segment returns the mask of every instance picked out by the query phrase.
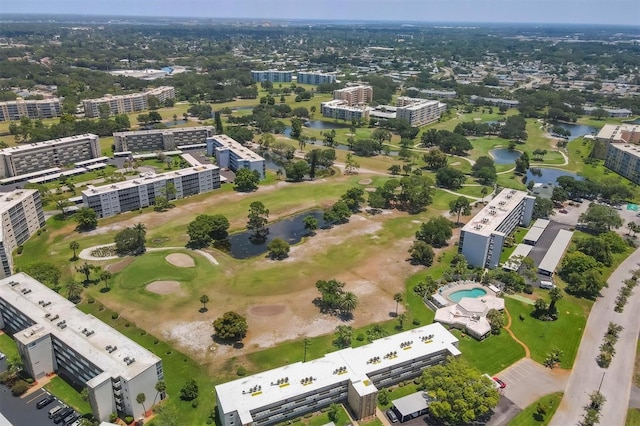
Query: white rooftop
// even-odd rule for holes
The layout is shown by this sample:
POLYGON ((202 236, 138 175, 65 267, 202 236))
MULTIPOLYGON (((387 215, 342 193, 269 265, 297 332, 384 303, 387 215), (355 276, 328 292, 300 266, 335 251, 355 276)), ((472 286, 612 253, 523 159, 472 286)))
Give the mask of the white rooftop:
POLYGON ((348 105, 347 101, 339 99, 335 99, 335 100, 326 101, 321 103, 321 106, 325 106, 334 108, 338 108, 349 111, 358 111, 362 112, 363 110, 364 109, 348 105))
POLYGON ((85 102, 103 102, 112 100, 125 99, 132 98, 140 96, 152 96, 161 93, 166 90, 170 90, 174 88, 171 86, 162 86, 155 88, 151 89, 141 92, 137 92, 128 94, 114 95, 108 94, 100 98, 86 99, 85 102))
POLYGON ((190 132, 197 131, 208 130, 213 132, 214 128, 211 126, 195 126, 193 127, 187 127, 164 129, 159 129, 143 130, 135 131, 117 132, 113 133, 113 136, 125 137, 130 136, 140 135, 147 134, 169 134, 185 132, 190 132))
POLYGON ((356 389, 362 394, 378 391, 375 385, 367 379, 367 375, 378 370, 446 349, 453 355, 461 354, 455 345, 459 340, 439 323, 429 325, 380 339, 359 348, 349 348, 330 353, 321 358, 303 363, 299 362, 229 382, 216 386, 216 392, 225 413, 237 411, 241 418, 249 419, 251 410, 262 407, 318 389, 337 384, 350 380, 357 384, 356 389), (394 357, 388 357, 388 353, 394 353, 394 357))
POLYGON ((532 226, 532 228, 539 228, 546 229, 546 227, 550 224, 550 220, 540 218, 536 220, 532 226))
POLYGON ((49 146, 53 147, 59 145, 64 145, 68 143, 77 141, 94 139, 98 140, 98 136, 94 134, 83 134, 73 136, 56 139, 10 147, 0 150, 0 153, 4 155, 10 155, 24 152, 36 149, 40 149, 43 147, 49 146))
POLYGON ((403 397, 392 401, 393 405, 403 417, 419 412, 428 408, 431 399, 426 392, 422 391, 407 395, 403 397))
POLYGON ((500 225, 503 221, 521 202, 524 198, 529 196, 526 192, 505 188, 497 195, 461 229, 462 231, 487 236, 491 235, 500 225))
POLYGON ((640 133, 640 124, 605 124, 598 133, 596 137, 599 139, 610 140, 616 142, 628 142, 627 138, 629 133, 634 134, 640 133))
MULTIPOLYGON (((626 153, 628 153, 634 156, 635 157, 640 157, 640 145, 621 143, 619 144, 611 144, 611 147, 626 153)), ((640 129, 639 127, 639 131, 640 133, 640 129)))
POLYGON ((37 324, 15 334, 15 338, 26 344, 46 334, 54 335, 95 365, 113 377, 123 376, 128 381, 150 366, 162 360, 158 357, 96 318, 77 309, 73 303, 26 274, 20 273, 0 280, 0 296, 21 312, 33 320, 37 324), (106 347, 118 347, 115 351, 109 352, 106 347), (134 359, 134 362, 127 364, 125 358, 134 359))
POLYGON ((216 149, 226 148, 233 152, 236 155, 237 159, 254 162, 260 161, 264 161, 264 158, 248 148, 244 146, 230 137, 223 134, 219 134, 206 139, 208 140, 211 139, 216 141, 219 145, 216 149))
POLYGON ((565 230, 561 229, 558 233, 552 244, 550 245, 548 250, 544 257, 541 261, 538 268, 541 271, 545 271, 549 273, 554 273, 562 257, 570 242, 573 235, 572 231, 565 230))

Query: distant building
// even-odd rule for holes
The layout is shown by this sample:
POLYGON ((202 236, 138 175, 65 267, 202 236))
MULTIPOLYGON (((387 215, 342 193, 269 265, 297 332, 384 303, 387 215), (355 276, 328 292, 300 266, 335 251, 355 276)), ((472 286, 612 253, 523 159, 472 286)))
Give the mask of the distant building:
POLYGON ((323 117, 337 119, 341 119, 346 121, 350 121, 354 120, 358 121, 363 120, 369 120, 370 109, 365 106, 357 107, 359 106, 349 106, 347 102, 342 100, 332 100, 332 101, 321 102, 321 113, 323 117))
POLYGON ((480 97, 476 95, 472 95, 470 98, 470 102, 478 104, 488 104, 500 107, 503 106, 509 108, 517 108, 519 105, 519 101, 499 98, 480 97))
MULTIPOLYGON (((91 315, 83 313, 70 301, 23 272, 0 280, 0 328, 14 337, 26 373, 38 381, 53 372, 78 388, 87 388, 89 401, 94 417, 100 420, 108 420, 111 414, 115 413, 122 418, 129 415, 139 419, 143 414, 143 406, 135 401, 137 395, 144 392, 149 402, 156 393, 155 386, 157 382, 164 379, 162 360, 147 350, 91 315)), ((161 393, 158 400, 165 399, 165 394, 161 393)))
POLYGON ((469 265, 476 267, 489 268, 494 268, 498 266, 504 241, 509 234, 514 231, 517 226, 528 226, 532 217, 535 202, 535 198, 522 191, 510 189, 504 189, 494 198, 461 229, 458 252, 464 255, 469 265))
POLYGON ((600 107, 584 106, 583 109, 586 114, 592 115, 598 110, 602 110, 606 113, 608 117, 615 118, 627 118, 632 115, 632 111, 628 109, 603 108, 600 107))
POLYGON ((13 270, 13 258, 12 253, 16 248, 24 243, 41 228, 45 225, 45 221, 40 194, 37 190, 14 190, 14 191, 0 194, 0 215, 1 221, 0 246, 0 259, 2 268, 0 272, 0 278, 6 277, 11 275, 13 270))
POLYGON ((605 165, 608 168, 637 184, 640 184, 640 145, 619 143, 609 143, 606 150, 605 165))
POLYGON ((596 139, 604 142, 617 143, 640 144, 640 124, 605 124, 600 130, 596 136, 596 139))
POLYGON ((371 86, 363 85, 358 85, 336 90, 333 93, 333 100, 339 100, 344 101, 346 105, 351 107, 368 103, 371 103, 373 99, 373 89, 371 86))
POLYGON ((111 114, 124 114, 148 109, 148 98, 153 95, 162 103, 169 99, 175 99, 175 91, 174 87, 168 86, 162 86, 160 87, 151 89, 143 92, 121 95, 107 95, 101 98, 83 100, 85 116, 91 118, 96 118, 100 116, 100 105, 108 105, 111 114))
POLYGON ((446 99, 452 99, 457 97, 457 93, 454 91, 446 91, 426 89, 420 89, 416 87, 410 87, 405 90, 410 91, 416 91, 423 95, 427 98, 446 99))
POLYGON ((287 421, 324 408, 333 403, 343 403, 347 405, 357 420, 376 415, 378 390, 419 376, 425 368, 444 363, 447 357, 460 355, 458 348, 458 339, 440 324, 436 323, 376 340, 369 344, 356 348, 349 348, 329 353, 322 358, 306 362, 299 362, 239 379, 216 386, 216 394, 219 420, 222 426, 267 426, 287 421))
POLYGON ((200 126, 198 127, 189 127, 168 129, 146 130, 140 131, 118 132, 114 133, 114 144, 117 152, 130 151, 134 152, 157 151, 169 151, 174 150, 184 145, 201 144, 205 143, 206 139, 214 134, 214 127, 210 126, 200 126))
POLYGON ((261 71, 257 71, 251 70, 251 77, 253 81, 259 83, 267 81, 273 83, 288 83, 292 81, 293 71, 267 70, 261 71))
POLYGON ((93 134, 85 134, 11 147, 0 150, 0 175, 7 177, 22 175, 76 163, 81 161, 90 160, 101 156, 98 136, 93 134))
POLYGON ((207 155, 215 155, 218 166, 222 168, 228 168, 235 172, 240 169, 244 168, 257 171, 260 175, 261 180, 265 178, 266 170, 266 164, 264 158, 248 148, 239 143, 227 135, 214 135, 206 139, 207 147, 207 155))
POLYGON ((60 117, 62 109, 60 100, 57 98, 37 100, 29 100, 19 99, 11 101, 0 102, 0 122, 20 120, 23 117, 27 117, 33 120, 60 117))
POLYGON ((447 105, 438 101, 416 98, 404 97, 400 96, 397 100, 396 118, 407 121, 412 126, 417 127, 437 121, 446 110, 447 109, 447 105))
POLYGON ((146 173, 135 179, 98 187, 89 185, 82 193, 83 205, 94 210, 99 218, 103 218, 153 205, 157 196, 165 196, 170 200, 183 198, 211 191, 220 187, 220 175, 218 166, 206 164, 160 174, 146 173), (171 183, 176 192, 172 195, 167 192, 167 187, 171 183))
POLYGON ((316 85, 325 84, 331 84, 336 82, 336 77, 334 74, 315 72, 298 72, 297 77, 297 83, 316 85))

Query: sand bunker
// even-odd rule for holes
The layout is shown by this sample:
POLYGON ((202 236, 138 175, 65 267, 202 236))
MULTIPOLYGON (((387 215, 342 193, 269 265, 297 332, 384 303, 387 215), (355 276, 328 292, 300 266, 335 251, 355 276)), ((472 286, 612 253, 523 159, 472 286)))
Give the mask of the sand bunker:
POLYGON ((171 294, 175 293, 180 292, 181 288, 180 287, 180 283, 176 281, 154 281, 146 286, 146 289, 151 292, 162 295, 171 294))
POLYGON ((188 255, 181 253, 172 253, 165 257, 165 260, 174 266, 186 268, 191 267, 195 267, 195 262, 193 258, 188 255))
POLYGON ((364 178, 366 179, 361 179, 358 183, 361 185, 368 185, 372 183, 372 179, 368 178, 364 178))
POLYGON ((285 311, 286 306, 277 304, 267 304, 265 305, 255 305, 248 309, 248 313, 253 316, 260 317, 268 317, 277 315, 285 311))

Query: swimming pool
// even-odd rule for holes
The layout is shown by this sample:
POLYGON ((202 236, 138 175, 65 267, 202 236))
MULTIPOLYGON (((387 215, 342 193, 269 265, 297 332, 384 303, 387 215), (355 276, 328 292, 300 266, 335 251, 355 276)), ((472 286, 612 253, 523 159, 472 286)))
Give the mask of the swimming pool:
POLYGON ((457 303, 464 297, 476 298, 481 297, 486 295, 488 293, 484 289, 477 287, 474 288, 456 291, 452 293, 447 296, 450 301, 457 303))

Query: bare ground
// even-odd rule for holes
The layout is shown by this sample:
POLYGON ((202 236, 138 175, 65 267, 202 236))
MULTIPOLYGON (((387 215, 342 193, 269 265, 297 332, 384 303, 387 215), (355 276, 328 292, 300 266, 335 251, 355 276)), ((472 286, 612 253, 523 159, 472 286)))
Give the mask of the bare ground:
POLYGON ((176 281, 155 281, 145 286, 146 290, 157 294, 164 295, 177 293, 181 292, 180 283, 176 281))
POLYGON ((177 267, 181 267, 186 268, 195 267, 196 265, 194 260, 191 256, 181 253, 173 253, 166 256, 165 259, 167 262, 177 267))

